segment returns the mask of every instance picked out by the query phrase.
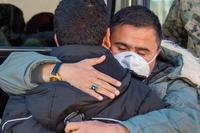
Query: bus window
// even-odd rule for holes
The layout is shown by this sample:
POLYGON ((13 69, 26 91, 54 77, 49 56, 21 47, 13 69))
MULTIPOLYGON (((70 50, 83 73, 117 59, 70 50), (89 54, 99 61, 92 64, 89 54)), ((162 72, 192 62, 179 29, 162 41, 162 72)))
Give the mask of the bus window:
MULTIPOLYGON (((34 0, 34 2, 29 0, 0 0, 0 46, 24 47, 29 47, 27 48, 36 47, 55 47, 56 45, 54 39, 54 33, 53 27, 54 18, 53 20, 54 14, 54 12, 60 0, 54 0, 50 2, 48 1, 50 0, 34 0)), ((109 4, 108 8, 112 8, 114 1, 112 0, 104 0, 107 5, 109 4)), ((112 13, 115 11, 111 12, 112 13)))
POLYGON ((1 0, 0 3, 0 46, 12 46, 17 47, 21 46, 34 47, 51 47, 56 46, 54 40, 53 23, 53 19, 54 15, 53 14, 55 9, 58 4, 59 0, 56 0, 49 2, 49 0, 36 0, 32 1, 26 0, 21 1, 17 0, 1 0), (7 40, 4 39, 6 38, 7 40))
POLYGON ((150 0, 150 9, 154 11, 155 13, 156 14, 157 14, 160 20, 161 24, 163 24, 169 11, 171 5, 174 0, 150 0))

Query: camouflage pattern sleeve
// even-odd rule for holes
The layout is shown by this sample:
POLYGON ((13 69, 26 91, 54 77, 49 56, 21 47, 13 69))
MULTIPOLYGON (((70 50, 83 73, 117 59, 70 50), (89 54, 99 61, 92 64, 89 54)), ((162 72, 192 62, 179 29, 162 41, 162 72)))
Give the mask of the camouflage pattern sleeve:
POLYGON ((174 1, 171 7, 167 17, 162 27, 163 35, 163 39, 171 40, 172 41, 180 45, 181 46, 186 48, 187 46, 187 32, 184 28, 184 25, 181 18, 181 10, 179 4, 180 6, 180 4, 179 0, 174 0, 174 1))
POLYGON ((172 6, 165 22, 163 25, 163 35, 164 39, 168 39, 173 41, 181 46, 186 48, 193 53, 196 57, 200 57, 200 0, 175 0, 172 6))

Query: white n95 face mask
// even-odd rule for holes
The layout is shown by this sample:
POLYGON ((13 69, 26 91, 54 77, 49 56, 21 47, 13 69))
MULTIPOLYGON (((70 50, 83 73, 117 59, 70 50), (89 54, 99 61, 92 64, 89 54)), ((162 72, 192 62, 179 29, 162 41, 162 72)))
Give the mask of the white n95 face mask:
POLYGON ((123 67, 134 71, 136 74, 147 77, 150 75, 150 69, 149 64, 154 61, 157 55, 155 55, 151 61, 147 62, 144 58, 137 54, 129 51, 125 52, 122 52, 118 54, 117 54, 114 56, 123 67))

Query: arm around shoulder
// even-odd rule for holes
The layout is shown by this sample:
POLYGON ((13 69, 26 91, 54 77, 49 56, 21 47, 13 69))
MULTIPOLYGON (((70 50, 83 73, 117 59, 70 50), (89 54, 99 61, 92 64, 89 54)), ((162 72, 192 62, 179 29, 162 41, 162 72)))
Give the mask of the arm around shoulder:
POLYGON ((34 52, 12 52, 7 58, 0 66, 0 87, 6 92, 12 94, 23 94, 27 91, 25 90, 29 90, 34 87, 38 85, 34 83, 32 83, 32 78, 31 80, 32 75, 31 75, 33 70, 42 64, 49 63, 56 63, 60 62, 57 58, 49 56, 42 55, 38 53, 34 52))
POLYGON ((168 83, 167 94, 163 100, 167 103, 171 105, 169 108, 159 110, 155 111, 139 116, 134 117, 129 119, 129 120, 123 122, 124 126, 128 128, 130 132, 131 133, 151 133, 153 132, 158 133, 163 132, 161 133, 178 132, 196 133, 200 131, 200 111, 198 103, 196 88, 191 87, 186 83, 181 80, 177 80, 173 82, 172 81, 169 85, 168 83))

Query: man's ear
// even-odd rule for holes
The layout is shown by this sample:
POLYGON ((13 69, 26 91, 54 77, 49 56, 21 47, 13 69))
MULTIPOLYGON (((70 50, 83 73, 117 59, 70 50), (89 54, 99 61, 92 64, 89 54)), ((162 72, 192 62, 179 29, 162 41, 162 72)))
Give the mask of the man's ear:
POLYGON ((54 38, 55 42, 58 48, 60 46, 58 40, 57 35, 55 33, 54 38))
POLYGON ((103 44, 101 45, 107 49, 110 49, 111 45, 110 38, 110 28, 107 28, 107 30, 103 39, 103 44))

